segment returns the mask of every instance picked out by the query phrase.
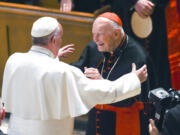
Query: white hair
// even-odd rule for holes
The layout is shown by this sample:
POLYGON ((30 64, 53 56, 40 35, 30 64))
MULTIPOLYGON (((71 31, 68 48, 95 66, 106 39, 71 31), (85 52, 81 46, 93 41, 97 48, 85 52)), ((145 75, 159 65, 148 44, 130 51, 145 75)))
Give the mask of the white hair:
POLYGON ((109 24, 111 25, 113 29, 120 29, 124 36, 124 31, 122 27, 123 26, 119 26, 121 25, 116 22, 107 18, 103 17, 99 17, 96 19, 99 19, 110 22, 109 24))

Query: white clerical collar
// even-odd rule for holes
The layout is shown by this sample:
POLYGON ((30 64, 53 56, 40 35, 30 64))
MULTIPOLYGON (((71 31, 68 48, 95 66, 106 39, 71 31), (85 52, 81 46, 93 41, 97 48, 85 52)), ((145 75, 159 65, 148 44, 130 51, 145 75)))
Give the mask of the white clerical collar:
POLYGON ((30 50, 30 51, 39 53, 44 54, 52 58, 55 58, 54 54, 49 50, 43 47, 35 45, 33 45, 30 50))

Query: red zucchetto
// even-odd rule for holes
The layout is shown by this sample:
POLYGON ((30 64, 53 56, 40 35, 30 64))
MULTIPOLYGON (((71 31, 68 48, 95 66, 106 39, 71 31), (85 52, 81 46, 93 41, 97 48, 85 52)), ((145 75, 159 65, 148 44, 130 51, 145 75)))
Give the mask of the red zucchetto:
POLYGON ((112 12, 106 12, 101 14, 97 17, 103 17, 111 20, 117 23, 121 26, 122 26, 122 22, 119 16, 116 14, 112 12))

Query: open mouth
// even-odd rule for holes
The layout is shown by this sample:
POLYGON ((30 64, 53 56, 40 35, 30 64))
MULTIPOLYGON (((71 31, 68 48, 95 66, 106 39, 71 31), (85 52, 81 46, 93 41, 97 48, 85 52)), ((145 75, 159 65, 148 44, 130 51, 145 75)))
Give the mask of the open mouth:
POLYGON ((98 44, 98 46, 103 46, 104 44, 105 43, 102 43, 98 44))

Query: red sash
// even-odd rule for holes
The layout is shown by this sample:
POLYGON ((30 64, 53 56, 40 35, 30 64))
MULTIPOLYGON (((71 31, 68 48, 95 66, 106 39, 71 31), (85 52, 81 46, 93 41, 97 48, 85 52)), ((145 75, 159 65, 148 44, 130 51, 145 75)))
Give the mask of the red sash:
POLYGON ((135 102, 132 106, 128 107, 116 107, 109 105, 96 105, 95 108, 101 110, 113 111, 116 112, 116 135, 140 135, 140 124, 139 111, 143 109, 144 108, 144 104, 141 102, 135 102))

